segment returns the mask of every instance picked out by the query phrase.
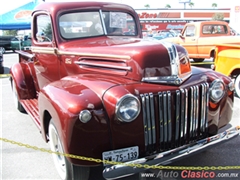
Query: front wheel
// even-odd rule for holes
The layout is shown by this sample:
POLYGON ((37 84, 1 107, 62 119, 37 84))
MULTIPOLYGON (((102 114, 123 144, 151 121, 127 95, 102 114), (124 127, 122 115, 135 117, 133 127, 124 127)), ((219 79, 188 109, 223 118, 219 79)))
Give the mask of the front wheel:
POLYGON ((235 84, 234 82, 235 86, 235 95, 240 98, 240 74, 238 75, 237 76, 235 80, 235 84))
MULTIPOLYGON (((58 173, 63 180, 87 180, 89 179, 90 169, 89 167, 83 167, 77 166, 69 162, 67 158, 65 156, 53 153, 52 155, 53 157, 54 163, 58 173)), ((58 132, 52 120, 49 125, 49 132, 48 130, 49 136, 49 142, 51 151, 52 151, 63 154, 64 152, 61 140, 58 133, 58 132)))

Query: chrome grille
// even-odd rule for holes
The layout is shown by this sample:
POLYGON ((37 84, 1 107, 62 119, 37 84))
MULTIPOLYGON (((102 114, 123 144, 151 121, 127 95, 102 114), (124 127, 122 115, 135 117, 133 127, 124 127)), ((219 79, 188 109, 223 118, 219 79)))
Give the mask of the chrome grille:
POLYGON ((199 85, 190 87, 189 89, 181 89, 174 91, 167 91, 159 92, 155 94, 151 93, 140 94, 142 104, 144 129, 145 143, 146 151, 150 153, 158 151, 162 151, 170 149, 199 140, 207 135, 207 118, 209 86, 207 83, 204 83, 199 85))

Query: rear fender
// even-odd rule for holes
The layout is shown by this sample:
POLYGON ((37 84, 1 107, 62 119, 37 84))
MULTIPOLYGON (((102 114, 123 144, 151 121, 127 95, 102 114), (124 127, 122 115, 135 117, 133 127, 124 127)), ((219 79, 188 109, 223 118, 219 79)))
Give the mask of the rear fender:
POLYGON ((18 93, 19 99, 31 99, 36 98, 36 92, 30 68, 27 63, 18 63, 16 64, 15 64, 11 67, 10 72, 11 76, 10 81, 14 80, 16 87, 18 93))

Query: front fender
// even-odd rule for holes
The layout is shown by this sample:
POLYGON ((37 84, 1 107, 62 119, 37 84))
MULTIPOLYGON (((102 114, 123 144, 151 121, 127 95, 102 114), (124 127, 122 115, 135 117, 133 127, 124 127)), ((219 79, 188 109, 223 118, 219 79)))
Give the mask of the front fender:
MULTIPOLYGON (((58 81, 52 83, 44 87, 39 94, 39 108, 41 124, 42 133, 45 138, 48 131, 48 125, 49 121, 44 117, 49 113, 57 129, 63 144, 64 151, 71 154, 96 158, 101 158, 102 152, 111 149, 111 138, 109 132, 109 128, 108 117, 104 106, 102 102, 102 97, 106 90, 115 85, 120 82, 118 82, 102 76, 97 77, 88 75, 85 76, 81 75, 66 77, 58 81), (79 119, 79 114, 81 111, 86 109, 90 111, 92 115, 92 117, 90 121, 86 123, 82 123, 79 119)), ((82 161, 74 159, 69 159, 72 163, 82 165, 96 165, 92 162, 82 161)))

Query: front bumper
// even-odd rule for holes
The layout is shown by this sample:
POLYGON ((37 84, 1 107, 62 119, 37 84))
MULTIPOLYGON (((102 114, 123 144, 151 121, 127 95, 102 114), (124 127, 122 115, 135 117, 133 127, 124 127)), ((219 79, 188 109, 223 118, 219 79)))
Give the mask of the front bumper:
POLYGON ((198 141, 194 143, 182 146, 168 151, 157 154, 153 156, 142 158, 128 162, 122 163, 118 165, 107 166, 104 170, 103 173, 103 177, 106 179, 116 179, 132 175, 141 172, 145 170, 144 165, 165 165, 173 162, 187 156, 204 151, 216 145, 223 143, 240 135, 240 126, 238 127, 231 128, 223 132, 213 136, 198 141), (134 167, 134 164, 141 164, 143 168, 138 168, 134 167))

